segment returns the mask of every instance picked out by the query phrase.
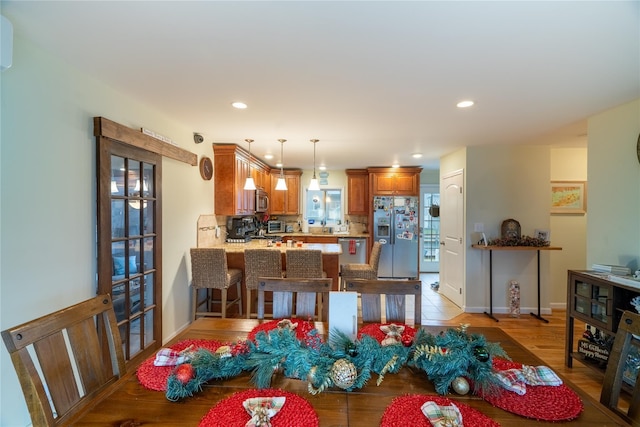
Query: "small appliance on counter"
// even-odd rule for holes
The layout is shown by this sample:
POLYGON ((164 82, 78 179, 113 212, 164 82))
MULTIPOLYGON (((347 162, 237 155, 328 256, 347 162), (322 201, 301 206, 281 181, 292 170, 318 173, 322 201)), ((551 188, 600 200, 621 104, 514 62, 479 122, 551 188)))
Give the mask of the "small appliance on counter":
POLYGON ((270 234, 278 233, 282 233, 286 232, 286 229, 284 221, 270 220, 267 223, 267 233, 270 234))
POLYGON ((227 221, 227 237, 226 242, 232 243, 246 242, 251 240, 251 236, 256 233, 255 220, 253 217, 229 217, 227 221))

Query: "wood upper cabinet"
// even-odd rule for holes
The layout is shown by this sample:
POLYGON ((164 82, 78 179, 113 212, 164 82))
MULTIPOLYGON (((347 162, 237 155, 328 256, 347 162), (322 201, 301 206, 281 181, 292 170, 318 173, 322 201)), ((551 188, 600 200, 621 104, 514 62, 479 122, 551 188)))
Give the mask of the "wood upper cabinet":
POLYGON ((347 181, 347 213, 350 215, 368 215, 370 203, 368 195, 369 193, 369 172, 365 169, 346 169, 347 181))
POLYGON ((251 168, 249 164, 249 156, 247 152, 234 144, 213 144, 214 158, 214 191, 215 215, 251 215, 255 213, 255 191, 243 189, 247 177, 253 176, 257 186, 259 180, 263 183, 267 180, 263 177, 268 175, 269 167, 252 156, 251 161, 251 168))
POLYGON ((270 189, 269 194, 270 198, 269 205, 269 213, 272 215, 299 215, 300 182, 300 178, 302 174, 302 170, 284 170, 284 176, 287 186, 287 190, 285 191, 275 189, 277 181, 280 176, 280 170, 274 168, 270 174, 270 189))
POLYGON ((419 179, 422 168, 416 167, 408 167, 404 168, 368 168, 370 180, 370 195, 396 195, 419 196, 420 189, 419 186, 420 179, 419 179))

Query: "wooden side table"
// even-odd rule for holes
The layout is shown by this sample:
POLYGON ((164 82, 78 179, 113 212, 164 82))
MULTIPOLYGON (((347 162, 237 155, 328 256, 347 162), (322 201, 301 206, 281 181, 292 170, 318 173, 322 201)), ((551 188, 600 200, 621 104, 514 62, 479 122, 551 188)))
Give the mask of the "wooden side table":
POLYGON ((562 247, 546 246, 539 247, 531 246, 488 246, 476 244, 472 245, 473 249, 488 250, 489 252, 489 285, 490 297, 489 312, 485 312, 483 313, 497 322, 500 320, 493 316, 492 275, 493 267, 492 254, 494 250, 507 251, 537 251, 537 314, 532 312, 530 314, 540 320, 548 323, 549 321, 540 315, 540 251, 545 250, 562 250, 562 247))

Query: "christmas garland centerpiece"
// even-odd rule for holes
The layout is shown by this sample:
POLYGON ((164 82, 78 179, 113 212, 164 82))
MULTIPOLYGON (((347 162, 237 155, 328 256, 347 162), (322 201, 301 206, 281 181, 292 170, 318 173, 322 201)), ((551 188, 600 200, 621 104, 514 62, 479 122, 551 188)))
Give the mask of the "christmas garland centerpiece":
POLYGON ((396 373, 404 366, 412 366, 423 370, 434 383, 437 393, 446 394, 450 388, 461 394, 466 394, 470 388, 467 379, 473 383, 475 391, 481 390, 485 392, 494 388, 495 380, 491 373, 493 356, 508 357, 499 344, 486 342, 484 336, 476 334, 467 334, 466 325, 434 335, 423 330, 393 323, 373 326, 372 332, 378 329, 383 333, 360 334, 356 340, 336 330, 331 331, 328 342, 322 341, 316 330, 309 331, 302 340, 291 327, 279 327, 269 330, 258 331, 252 338, 213 353, 201 348, 190 361, 177 367, 167 382, 166 396, 170 400, 178 400, 200 391, 203 384, 211 380, 222 379, 236 376, 246 370, 252 373, 251 381, 260 389, 269 388, 274 375, 281 374, 287 377, 307 381, 309 393, 316 394, 334 386, 349 391, 362 388, 373 375, 377 374, 377 385, 381 384, 386 374, 396 373))

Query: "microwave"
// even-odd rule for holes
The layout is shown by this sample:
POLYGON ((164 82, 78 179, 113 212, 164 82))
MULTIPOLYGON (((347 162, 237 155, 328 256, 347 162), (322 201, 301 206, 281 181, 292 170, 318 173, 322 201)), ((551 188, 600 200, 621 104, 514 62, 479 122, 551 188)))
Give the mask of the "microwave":
POLYGON ((279 221, 271 220, 267 222, 267 233, 284 233, 285 231, 285 222, 283 221, 279 221))
POLYGON ((269 200, 267 192, 265 190, 258 188, 256 192, 255 213, 263 213, 268 211, 269 207, 269 200))

